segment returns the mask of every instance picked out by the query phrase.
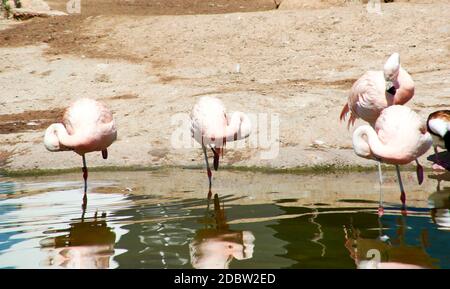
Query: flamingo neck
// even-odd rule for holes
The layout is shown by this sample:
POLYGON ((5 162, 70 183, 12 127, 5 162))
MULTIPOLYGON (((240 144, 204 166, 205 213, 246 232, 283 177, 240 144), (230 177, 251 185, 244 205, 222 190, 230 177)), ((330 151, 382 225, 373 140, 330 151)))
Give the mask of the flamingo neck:
POLYGON ((380 159, 389 158, 389 154, 386 149, 386 147, 380 140, 378 136, 373 127, 368 125, 364 125, 356 129, 353 135, 353 147, 356 154, 361 157, 369 159, 380 159))
POLYGON ((237 140, 242 139, 248 137, 251 131, 251 123, 249 117, 245 114, 241 112, 234 112, 230 120, 230 124, 228 125, 226 129, 225 138, 229 141, 237 140))
POLYGON ((75 136, 69 135, 64 125, 60 123, 56 123, 49 126, 49 127, 46 131, 44 139, 44 143, 47 149, 51 151, 58 151, 69 150, 75 148, 79 143, 75 136))
POLYGON ((394 84, 398 87, 396 91, 394 100, 394 104, 402 105, 409 101, 413 96, 414 94, 414 89, 415 87, 412 78, 407 71, 400 67, 399 73, 394 84))

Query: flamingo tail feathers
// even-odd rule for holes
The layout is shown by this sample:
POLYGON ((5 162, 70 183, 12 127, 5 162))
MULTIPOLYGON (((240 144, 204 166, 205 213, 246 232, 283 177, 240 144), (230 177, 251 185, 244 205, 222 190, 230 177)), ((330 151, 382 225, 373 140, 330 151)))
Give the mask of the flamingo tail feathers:
POLYGON ((351 129, 350 128, 352 125, 353 127, 356 120, 356 118, 352 113, 351 115, 348 122, 347 129, 351 129))
POLYGON ((345 121, 347 115, 349 111, 349 107, 347 103, 343 108, 340 115, 340 121, 345 121))
POLYGON ((345 121, 348 114, 350 114, 350 116, 348 122, 347 128, 350 129, 351 126, 355 124, 354 123, 356 119, 356 117, 351 113, 347 102, 343 108, 340 115, 340 121, 345 121))

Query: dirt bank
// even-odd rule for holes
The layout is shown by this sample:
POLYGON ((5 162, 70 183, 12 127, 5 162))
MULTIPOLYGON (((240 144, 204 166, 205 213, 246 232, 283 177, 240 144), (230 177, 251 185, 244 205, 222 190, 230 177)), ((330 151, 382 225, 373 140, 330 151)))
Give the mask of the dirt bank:
MULTIPOLYGON (((112 107, 119 129, 119 140, 111 146, 109 161, 101 160, 100 153, 87 156, 89 165, 145 166, 160 165, 202 165, 201 150, 174 148, 171 141, 172 134, 178 127, 172 123, 174 114, 188 113, 200 95, 213 95, 222 99, 231 111, 240 110, 255 113, 279 114, 279 153, 274 159, 261 159, 261 152, 270 149, 250 147, 236 150, 231 147, 226 150, 224 162, 231 165, 246 166, 265 166, 278 168, 321 165, 373 165, 373 163, 356 157, 351 148, 351 134, 344 124, 339 124, 338 117, 352 82, 368 69, 380 69, 386 57, 395 50, 401 53, 403 67, 410 71, 416 82, 416 95, 409 105, 425 118, 432 110, 448 107, 450 95, 450 23, 450 4, 441 2, 432 4, 392 3, 382 5, 382 14, 368 13, 363 5, 355 5, 308 10, 270 10, 258 5, 259 12, 214 14, 184 13, 194 15, 179 15, 154 9, 135 9, 143 13, 117 13, 113 11, 124 11, 113 5, 100 16, 89 12, 65 17, 33 19, 0 32, 0 140, 2 152, 17 149, 7 165, 8 169, 63 168, 79 166, 82 160, 70 152, 52 153, 46 151, 42 143, 44 128, 48 123, 59 118, 56 113, 73 100, 83 96, 100 99, 112 107)), ((57 8, 63 1, 51 1, 52 8, 57 8)), ((218 13, 240 11, 229 8, 218 13)), ((99 6, 85 9, 99 12, 99 6)))

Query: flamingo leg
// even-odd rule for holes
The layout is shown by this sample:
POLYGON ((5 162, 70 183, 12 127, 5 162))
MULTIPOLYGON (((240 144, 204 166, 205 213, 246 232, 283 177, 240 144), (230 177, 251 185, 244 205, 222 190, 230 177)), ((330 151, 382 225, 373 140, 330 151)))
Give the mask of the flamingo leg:
POLYGON ((209 207, 209 202, 211 199, 212 195, 211 191, 212 183, 212 173, 209 164, 206 147, 203 144, 202 147, 206 164, 207 169, 207 173, 209 181, 208 201, 208 205, 209 207))
POLYGON ((103 159, 107 159, 108 157, 108 153, 107 149, 103 149, 105 150, 102 150, 102 155, 103 159))
POLYGON ((400 172, 399 165, 396 165, 397 178, 398 178, 401 194, 400 201, 401 199, 402 205, 402 210, 406 210, 406 196, 404 188, 402 181, 400 172))
POLYGON ((86 161, 84 153, 82 156, 83 164, 82 173, 83 171, 84 187, 84 191, 83 202, 83 206, 82 204, 83 211, 85 211, 87 206, 87 186, 88 170, 86 165, 86 161))
POLYGON ((379 183, 379 205, 378 212, 379 216, 382 216, 384 214, 383 197, 382 187, 383 179, 382 174, 381 163, 382 162, 378 161, 378 165, 379 183))

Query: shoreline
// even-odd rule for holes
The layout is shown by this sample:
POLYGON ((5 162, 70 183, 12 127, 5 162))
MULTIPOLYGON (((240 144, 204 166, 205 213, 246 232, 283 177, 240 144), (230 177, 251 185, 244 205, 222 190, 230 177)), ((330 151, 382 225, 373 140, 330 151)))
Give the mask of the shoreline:
MULTIPOLYGON (((224 166, 219 168, 219 171, 236 172, 251 172, 269 174, 309 175, 324 175, 336 173, 338 174, 368 172, 373 172, 377 171, 377 166, 361 166, 357 165, 353 166, 338 166, 332 165, 303 166, 288 168, 259 167, 255 166, 224 166)), ((159 171, 179 169, 182 170, 204 170, 205 168, 201 166, 95 166, 93 167, 88 167, 89 172, 130 172, 137 171, 159 171)), ((30 169, 16 170, 0 169, 0 177, 12 178, 17 177, 33 177, 59 175, 66 174, 77 173, 81 171, 81 167, 71 167, 73 168, 55 169, 30 169)), ((410 172, 416 170, 414 165, 401 166, 401 171, 410 172)), ((382 164, 382 171, 395 171, 395 166, 382 164)), ((431 168, 424 167, 424 172, 432 172, 431 168)))

